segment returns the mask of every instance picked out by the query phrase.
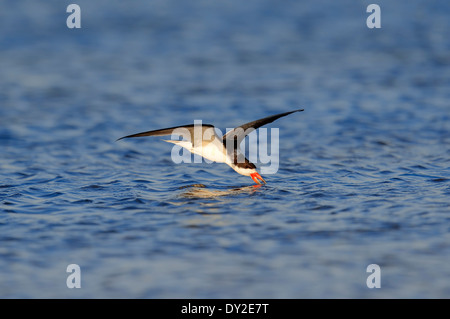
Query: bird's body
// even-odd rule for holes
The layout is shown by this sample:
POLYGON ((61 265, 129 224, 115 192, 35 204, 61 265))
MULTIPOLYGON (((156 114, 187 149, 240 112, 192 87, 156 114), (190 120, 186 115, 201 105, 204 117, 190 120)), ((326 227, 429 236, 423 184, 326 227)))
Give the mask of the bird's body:
POLYGON ((208 160, 219 163, 227 163, 229 158, 226 154, 224 145, 221 140, 214 131, 214 134, 210 140, 203 139, 200 143, 196 144, 186 140, 164 140, 167 142, 175 144, 187 149, 192 153, 199 155, 208 160))
POLYGON ((256 166, 247 159, 240 151, 239 146, 245 136, 261 126, 272 122, 279 118, 295 112, 304 111, 300 109, 271 116, 241 125, 230 131, 222 137, 219 137, 215 131, 214 126, 209 124, 194 124, 174 127, 163 129, 144 132, 126 136, 119 139, 148 136, 156 136, 179 135, 183 136, 184 140, 164 140, 167 142, 175 144, 180 146, 195 154, 199 155, 208 160, 219 163, 224 163, 228 165, 241 175, 250 176, 256 184, 260 184, 259 180, 266 183, 256 170, 256 166))

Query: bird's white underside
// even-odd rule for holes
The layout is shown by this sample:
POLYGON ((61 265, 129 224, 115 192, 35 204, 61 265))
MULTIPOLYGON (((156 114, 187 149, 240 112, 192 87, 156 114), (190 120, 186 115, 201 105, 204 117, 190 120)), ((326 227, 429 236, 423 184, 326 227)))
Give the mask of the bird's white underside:
MULTIPOLYGON (((227 153, 226 149, 224 145, 218 138, 212 140, 213 141, 205 143, 200 143, 201 146, 194 147, 190 141, 182 140, 164 140, 167 142, 175 144, 180 146, 186 149, 192 153, 199 155, 208 160, 219 163, 224 163, 228 165, 241 175, 249 176, 257 171, 255 169, 251 169, 243 168, 236 166, 233 162, 232 158, 227 153)), ((238 155, 242 153, 237 149, 238 155)))

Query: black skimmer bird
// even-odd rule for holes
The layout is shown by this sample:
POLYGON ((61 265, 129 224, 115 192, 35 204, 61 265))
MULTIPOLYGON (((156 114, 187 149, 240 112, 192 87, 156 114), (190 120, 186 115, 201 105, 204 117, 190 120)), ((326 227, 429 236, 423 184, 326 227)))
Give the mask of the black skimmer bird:
POLYGON ((245 137, 251 132, 264 125, 295 112, 300 112, 304 109, 299 109, 270 116, 247 123, 235 128, 227 133, 222 137, 218 136, 213 125, 207 124, 193 124, 173 127, 143 132, 122 137, 117 140, 128 138, 151 136, 181 135, 184 140, 164 140, 167 142, 175 144, 185 148, 192 153, 197 154, 211 161, 227 164, 241 175, 250 176, 256 184, 261 184, 259 180, 266 184, 266 182, 256 170, 256 166, 245 157, 240 151, 239 146, 245 137))

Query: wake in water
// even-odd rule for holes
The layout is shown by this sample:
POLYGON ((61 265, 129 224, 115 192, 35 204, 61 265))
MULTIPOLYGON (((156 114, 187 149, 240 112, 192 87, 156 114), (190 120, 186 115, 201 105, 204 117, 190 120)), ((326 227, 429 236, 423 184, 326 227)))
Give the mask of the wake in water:
POLYGON ((244 193, 251 194, 262 188, 261 187, 250 185, 252 186, 235 187, 223 190, 219 190, 217 189, 213 190, 209 190, 204 184, 195 184, 179 187, 179 189, 187 189, 179 195, 184 198, 213 198, 225 196, 236 195, 244 193))

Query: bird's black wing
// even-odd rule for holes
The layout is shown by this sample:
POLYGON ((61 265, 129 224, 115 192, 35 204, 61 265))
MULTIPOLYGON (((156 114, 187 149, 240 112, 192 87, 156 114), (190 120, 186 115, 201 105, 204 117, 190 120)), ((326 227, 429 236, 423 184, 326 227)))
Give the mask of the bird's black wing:
POLYGON ((282 117, 286 116, 295 112, 300 112, 305 110, 299 109, 297 110, 291 111, 270 116, 250 122, 242 125, 233 129, 223 136, 223 143, 225 144, 229 141, 234 140, 235 145, 239 145, 246 136, 253 131, 262 126, 272 122, 282 117))

